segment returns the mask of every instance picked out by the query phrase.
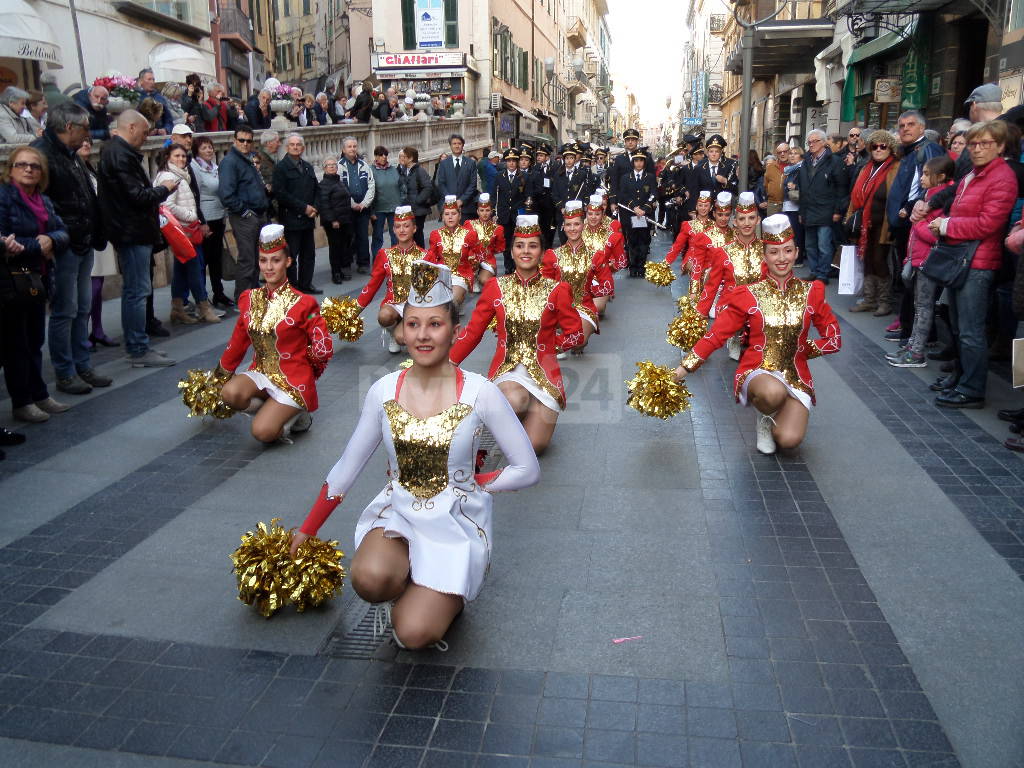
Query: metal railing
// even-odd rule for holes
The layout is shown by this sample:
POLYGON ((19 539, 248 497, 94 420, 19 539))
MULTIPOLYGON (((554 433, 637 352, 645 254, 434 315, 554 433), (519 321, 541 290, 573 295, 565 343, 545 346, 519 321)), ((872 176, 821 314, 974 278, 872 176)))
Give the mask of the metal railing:
POLYGON ((238 35, 251 49, 254 45, 254 38, 249 17, 240 9, 221 1, 218 12, 220 35, 238 35))

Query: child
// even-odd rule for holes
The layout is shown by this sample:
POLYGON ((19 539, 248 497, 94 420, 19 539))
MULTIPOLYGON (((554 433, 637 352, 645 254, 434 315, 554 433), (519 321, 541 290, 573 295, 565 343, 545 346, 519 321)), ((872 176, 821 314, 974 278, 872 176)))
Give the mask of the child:
MULTIPOLYGON (((912 225, 905 264, 909 261, 915 290, 913 328, 904 347, 886 356, 890 365, 903 368, 922 368, 927 366, 925 348, 933 323, 934 307, 938 286, 935 282, 923 274, 920 269, 937 239, 928 227, 929 222, 942 214, 942 209, 934 209, 923 219, 912 225)), ((955 168, 953 160, 946 154, 927 160, 923 168, 920 180, 921 187, 926 190, 926 199, 952 184, 955 168)))

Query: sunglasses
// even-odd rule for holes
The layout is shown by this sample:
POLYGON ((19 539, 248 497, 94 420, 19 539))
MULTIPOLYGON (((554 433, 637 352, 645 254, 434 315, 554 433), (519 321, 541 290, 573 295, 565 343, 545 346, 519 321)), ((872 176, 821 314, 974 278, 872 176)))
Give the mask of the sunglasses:
POLYGON ((14 168, 35 172, 41 172, 42 168, 42 165, 38 163, 22 161, 18 161, 13 164, 14 168))
POLYGON ((871 144, 871 151, 886 149, 890 148, 888 144, 871 144))
POLYGON ((236 142, 244 144, 252 144, 254 141, 254 139, 246 139, 238 138, 237 137, 236 142))

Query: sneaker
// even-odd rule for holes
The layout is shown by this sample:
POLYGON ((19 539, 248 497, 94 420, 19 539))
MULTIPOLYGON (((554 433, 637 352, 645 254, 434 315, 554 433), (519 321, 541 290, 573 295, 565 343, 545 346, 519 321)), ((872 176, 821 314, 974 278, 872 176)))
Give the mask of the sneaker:
POLYGON ((80 379, 90 386, 96 388, 102 388, 110 386, 113 380, 109 377, 97 374, 92 368, 84 371, 80 371, 78 375, 80 379))
POLYGON ((763 454, 770 455, 776 453, 776 444, 772 432, 775 423, 773 418, 766 414, 762 414, 758 417, 756 446, 758 451, 763 454))
POLYGON ((58 377, 56 381, 56 386, 59 391, 69 394, 78 395, 88 394, 92 391, 92 387, 77 375, 67 377, 58 377))
POLYGON ((130 358, 130 364, 132 368, 151 367, 167 367, 175 364, 174 360, 161 354, 153 349, 149 349, 144 355, 130 358))
POLYGON ((8 447, 22 444, 26 442, 26 437, 23 433, 14 432, 0 426, 0 446, 8 447))
POLYGON ((561 360, 565 360, 568 356, 567 352, 563 351, 556 353, 556 359, 561 360))
POLYGON ((41 423, 46 421, 50 418, 49 414, 42 410, 34 404, 30 404, 25 406, 13 409, 12 414, 15 419, 21 421, 31 423, 41 423))
POLYGON ((917 355, 907 349, 903 354, 895 359, 889 359, 888 361, 891 366, 899 368, 923 368, 927 367, 927 361, 924 355, 917 355))
POLYGON ((884 338, 886 341, 899 343, 903 341, 903 338, 901 334, 901 331, 897 329, 893 331, 886 331, 884 338))
POLYGON ((892 360, 899 359, 907 350, 907 344, 900 344, 896 350, 885 354, 885 360, 892 360))
POLYGON ((311 414, 307 411, 302 411, 292 424, 289 430, 290 434, 297 434, 306 432, 310 429, 312 422, 311 414))
POLYGON ((886 332, 895 331, 900 329, 900 323, 899 318, 891 323, 885 328, 886 332))
POLYGON ((741 354, 741 343, 739 339, 734 336, 728 339, 726 343, 729 358, 734 361, 739 361, 741 354))
POLYGON ((50 396, 46 398, 35 402, 36 407, 49 414, 56 414, 65 412, 70 410, 70 406, 59 402, 50 396))

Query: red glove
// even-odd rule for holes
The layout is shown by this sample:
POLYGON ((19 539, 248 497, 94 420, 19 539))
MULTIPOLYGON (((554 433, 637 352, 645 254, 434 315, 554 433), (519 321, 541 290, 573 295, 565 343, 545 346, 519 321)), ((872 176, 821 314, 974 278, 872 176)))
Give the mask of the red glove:
POLYGON ((322 525, 340 503, 342 499, 328 497, 328 486, 325 482, 317 499, 300 529, 301 532, 310 536, 315 536, 322 525))

